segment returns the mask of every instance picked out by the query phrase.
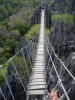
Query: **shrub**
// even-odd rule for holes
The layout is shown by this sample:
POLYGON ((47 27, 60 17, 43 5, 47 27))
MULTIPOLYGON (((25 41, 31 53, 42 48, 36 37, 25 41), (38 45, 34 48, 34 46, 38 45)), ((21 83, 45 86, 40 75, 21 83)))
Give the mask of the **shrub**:
POLYGON ((20 34, 23 35, 28 31, 28 26, 26 25, 22 22, 18 20, 16 21, 12 24, 9 26, 9 30, 19 30, 20 34))
POLYGON ((52 15, 52 21, 55 22, 58 20, 60 20, 64 21, 65 24, 73 24, 74 18, 74 16, 69 14, 54 14, 56 15, 52 15))
POLYGON ((4 20, 4 14, 2 13, 0 13, 0 21, 4 20))
POLYGON ((37 32, 39 32, 39 25, 37 24, 35 25, 33 25, 30 30, 30 32, 29 30, 25 36, 25 40, 27 41, 30 41, 37 32))
POLYGON ((51 30, 47 29, 46 30, 45 32, 46 34, 47 37, 48 35, 49 34, 51 30))
POLYGON ((4 64, 7 60, 7 58, 3 56, 4 57, 0 57, 0 64, 4 64))
POLYGON ((54 5, 54 1, 48 1, 48 5, 51 6, 52 6, 53 3, 54 5))
POLYGON ((14 54, 15 53, 15 49, 19 42, 17 40, 13 39, 6 39, 4 46, 5 51, 8 51, 6 52, 10 51, 10 53, 14 54))
POLYGON ((46 29, 45 34, 46 32, 46 36, 48 36, 49 33, 53 31, 54 28, 52 26, 50 29, 46 29))

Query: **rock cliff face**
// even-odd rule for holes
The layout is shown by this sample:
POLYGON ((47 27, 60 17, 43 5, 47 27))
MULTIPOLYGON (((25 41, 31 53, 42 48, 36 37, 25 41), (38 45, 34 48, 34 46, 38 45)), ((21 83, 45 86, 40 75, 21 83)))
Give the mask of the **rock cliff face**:
POLYGON ((70 26, 65 25, 64 22, 60 21, 57 21, 54 27, 54 29, 52 33, 50 35, 50 40, 53 46, 54 46, 57 54, 58 50, 59 47, 59 55, 65 54, 63 55, 68 56, 70 56, 68 55, 72 52, 75 52, 75 33, 74 35, 75 31, 74 25, 70 26))
POLYGON ((30 27, 35 24, 39 24, 40 23, 41 11, 41 6, 39 6, 34 13, 32 17, 29 25, 30 27))

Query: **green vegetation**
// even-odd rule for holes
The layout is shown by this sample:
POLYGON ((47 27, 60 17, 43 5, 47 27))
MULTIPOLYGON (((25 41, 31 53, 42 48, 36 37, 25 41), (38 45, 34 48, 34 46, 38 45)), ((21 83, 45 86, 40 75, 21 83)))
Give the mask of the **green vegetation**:
POLYGON ((39 30, 40 26, 37 24, 38 25, 33 25, 30 30, 30 31, 27 32, 25 36, 25 40, 28 41, 29 41, 34 37, 32 36, 36 36, 35 35, 39 30))
POLYGON ((9 16, 15 13, 20 9, 21 9, 21 7, 20 3, 15 0, 17 2, 11 2, 14 0, 8 1, 10 0, 1 0, 0 5, 0 21, 2 21, 9 16))
POLYGON ((73 24, 74 18, 74 16, 73 15, 65 14, 55 14, 53 15, 52 16, 52 21, 55 22, 58 20, 60 20, 64 21, 65 24, 73 24))
POLYGON ((18 30, 21 36, 22 35, 23 36, 28 30, 28 26, 24 24, 25 23, 18 20, 15 21, 15 22, 10 25, 9 26, 9 30, 18 30))
POLYGON ((0 0, 0 64, 4 64, 8 59, 14 55, 15 51, 15 49, 19 43, 19 40, 20 42, 22 36, 25 34, 26 34, 26 38, 28 41, 31 40, 32 36, 34 36, 38 29, 38 28, 37 24, 36 27, 30 28, 29 24, 30 22, 31 17, 32 17, 34 12, 39 5, 40 5, 42 0, 0 0), (31 33, 29 30, 31 29, 31 33), (37 30, 36 28, 37 26, 37 30))
POLYGON ((0 39, 2 43, 1 42, 2 47, 1 45, 2 52, 0 52, 0 56, 1 60, 0 58, 0 64, 2 64, 6 62, 10 57, 12 57, 13 54, 14 56, 16 46, 19 44, 19 40, 18 39, 16 40, 13 38, 3 38, 1 37, 0 39))
POLYGON ((63 55, 59 57, 62 61, 64 60, 65 56, 63 55))
MULTIPOLYGON (((4 77, 1 70, 0 71, 0 86, 3 82, 4 84, 4 77)), ((3 65, 3 69, 6 76, 7 76, 7 69, 8 65, 7 63, 4 67, 3 65)))
POLYGON ((48 35, 51 31, 50 29, 46 29, 45 33, 46 35, 47 37, 48 35))
POLYGON ((47 37, 49 33, 53 31, 53 27, 49 28, 51 29, 46 29, 45 33, 46 35, 47 37))
POLYGON ((51 5, 54 4, 54 1, 49 0, 48 3, 49 6, 53 6, 51 5))

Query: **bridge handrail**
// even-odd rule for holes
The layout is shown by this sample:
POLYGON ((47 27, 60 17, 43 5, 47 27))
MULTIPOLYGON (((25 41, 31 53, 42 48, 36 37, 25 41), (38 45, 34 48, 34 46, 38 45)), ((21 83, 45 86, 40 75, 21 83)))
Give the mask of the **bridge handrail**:
POLYGON ((50 42, 48 37, 47 36, 48 42, 55 56, 59 61, 65 69, 73 79, 75 82, 75 78, 65 65, 59 58, 55 52, 55 51, 50 42))
MULTIPOLYGON (((27 51, 27 47, 36 39, 36 36, 38 36, 39 35, 39 32, 38 33, 36 33, 36 35, 33 37, 33 39, 28 43, 29 44, 20 49, 12 58, 9 59, 6 63, 3 64, 3 65, 0 65, 0 69, 2 73, 8 88, 8 87, 13 100, 15 100, 14 96, 9 83, 7 77, 6 77, 3 67, 5 64, 9 63, 11 61, 11 63, 17 76, 24 90, 24 92, 26 93, 27 96, 26 87, 24 86, 24 83, 23 83, 18 71, 13 61, 13 58, 18 55, 20 52, 22 52, 22 56, 23 56, 24 61, 26 69, 29 78, 29 71, 28 71, 26 60, 24 55, 24 51, 23 51, 26 48, 26 51, 27 51)), ((4 100, 6 100, 6 98, 1 88, 0 88, 0 92, 2 95, 4 99, 4 100)), ((33 47, 33 49, 36 49, 33 47)), ((33 52, 34 52, 35 50, 33 52)), ((30 59, 29 60, 30 61, 30 59)), ((28 53, 28 52, 27 52, 28 53)), ((28 54, 27 54, 28 55, 28 54)), ((29 58, 29 57, 28 57, 29 58)))
POLYGON ((58 78, 58 80, 62 88, 65 95, 67 99, 67 100, 71 100, 70 99, 68 95, 64 86, 58 73, 54 63, 52 59, 51 55, 49 51, 49 49, 47 45, 46 43, 46 45, 47 51, 49 55, 53 66, 55 71, 58 78))

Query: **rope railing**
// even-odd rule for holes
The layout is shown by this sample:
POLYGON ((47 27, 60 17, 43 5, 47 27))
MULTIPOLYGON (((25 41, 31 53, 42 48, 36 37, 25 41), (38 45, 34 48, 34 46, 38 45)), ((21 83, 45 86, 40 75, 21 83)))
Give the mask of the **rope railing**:
MULTIPOLYGON (((50 57, 50 59, 54 68, 56 74, 58 78, 58 80, 60 84, 65 95, 67 99, 67 100, 71 100, 70 99, 68 95, 64 86, 61 80, 56 68, 51 56, 51 55, 48 48, 47 43, 46 45, 47 51, 50 57)), ((48 82, 48 84, 49 84, 49 83, 48 82)))
MULTIPOLYGON (((22 86, 24 91, 27 97, 27 89, 25 88, 27 88, 25 84, 24 85, 22 78, 21 80, 22 75, 21 77, 18 68, 17 70, 18 66, 17 68, 17 63, 19 63, 18 61, 16 64, 15 58, 18 57, 22 57, 22 58, 24 62, 22 63, 25 64, 21 66, 24 66, 28 76, 28 80, 30 78, 30 74, 27 63, 26 59, 28 59, 28 62, 29 60, 31 71, 32 69, 33 63, 32 62, 33 60, 34 62, 35 56, 36 50, 37 48, 38 38, 39 34, 37 33, 33 38, 28 44, 29 45, 27 45, 22 48, 11 58, 5 63, 2 65, 0 65, 0 70, 4 78, 6 84, 9 90, 11 96, 13 100, 15 100, 15 97, 11 88, 11 86, 5 73, 4 68, 7 64, 7 66, 12 66, 10 67, 14 69, 13 70, 11 69, 14 76, 14 72, 15 74, 16 75, 18 79, 21 84, 21 86, 22 86), (26 53, 27 57, 26 57, 24 53, 25 53, 26 53), (30 57, 30 53, 32 53, 32 54, 30 57), (34 56, 34 59, 33 57, 31 56, 34 56), (31 58, 32 58, 32 60, 31 62, 31 58), (33 43, 34 42, 36 43, 33 43), (31 47, 32 46, 34 47, 31 47), (25 52, 24 51, 25 49, 25 52)), ((5 99, 3 100, 7 100, 7 97, 5 97, 4 92, 3 93, 2 88, 0 88, 0 93, 1 93, 3 98, 5 99)))
POLYGON ((59 61, 61 64, 69 74, 73 79, 75 82, 75 78, 65 65, 58 57, 54 50, 54 49, 51 44, 49 40, 49 38, 47 38, 49 44, 55 56, 59 61))
POLYGON ((0 93, 1 93, 3 98, 5 99, 3 100, 7 100, 1 88, 0 89, 0 93))

